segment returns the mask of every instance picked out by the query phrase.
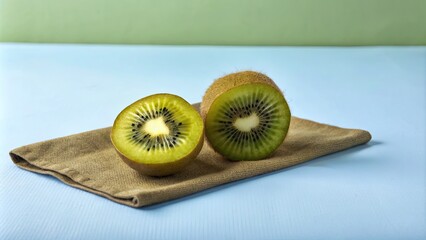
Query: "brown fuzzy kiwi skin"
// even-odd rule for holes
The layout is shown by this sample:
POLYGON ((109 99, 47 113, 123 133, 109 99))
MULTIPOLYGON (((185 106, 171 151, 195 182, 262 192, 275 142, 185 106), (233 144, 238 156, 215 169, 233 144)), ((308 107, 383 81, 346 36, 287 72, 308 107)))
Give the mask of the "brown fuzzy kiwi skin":
POLYGON ((116 151, 122 160, 129 166, 140 173, 146 175, 156 177, 161 177, 171 175, 181 171, 193 160, 197 157, 203 146, 204 140, 204 134, 201 134, 201 136, 196 147, 187 155, 184 157, 175 161, 167 163, 155 164, 146 164, 134 161, 126 157, 115 147, 114 143, 111 137, 111 141, 114 146, 116 151))
POLYGON ((269 77, 264 74, 258 72, 252 71, 241 71, 243 72, 238 72, 227 75, 220 78, 214 81, 212 85, 208 88, 203 97, 200 107, 200 113, 203 119, 205 120, 210 107, 216 98, 225 92, 231 89, 245 84, 258 83, 263 83, 271 86, 275 88, 281 92, 277 85, 269 77))
MULTIPOLYGON (((259 72, 251 71, 242 71, 240 72, 232 73, 215 80, 209 87, 206 91, 200 104, 200 114, 203 119, 204 124, 210 107, 217 97, 231 89, 242 85, 256 83, 261 83, 269 85, 276 89, 282 93, 282 92, 272 79, 265 75, 259 72)), ((208 145, 214 149, 207 137, 206 137, 208 145)))

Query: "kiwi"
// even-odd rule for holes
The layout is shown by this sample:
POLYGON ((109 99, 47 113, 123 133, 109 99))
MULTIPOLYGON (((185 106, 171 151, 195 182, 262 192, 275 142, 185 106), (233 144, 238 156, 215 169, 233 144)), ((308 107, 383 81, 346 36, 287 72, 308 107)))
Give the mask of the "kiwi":
POLYGON ((290 125, 291 115, 288 105, 282 93, 275 83, 267 76, 257 72, 247 71, 230 74, 218 79, 209 87, 204 96, 200 107, 202 116, 205 123, 205 132, 208 142, 214 150, 230 160, 236 161, 245 160, 256 160, 263 159, 271 155, 283 142, 287 134, 290 125))
POLYGON ((111 140, 121 158, 132 168, 143 174, 151 176, 164 176, 173 174, 183 169, 191 160, 195 159, 202 147, 204 138, 204 127, 202 119, 199 113, 186 101, 178 96, 170 94, 156 94, 141 99, 133 103, 120 112, 114 122, 111 133, 111 140))

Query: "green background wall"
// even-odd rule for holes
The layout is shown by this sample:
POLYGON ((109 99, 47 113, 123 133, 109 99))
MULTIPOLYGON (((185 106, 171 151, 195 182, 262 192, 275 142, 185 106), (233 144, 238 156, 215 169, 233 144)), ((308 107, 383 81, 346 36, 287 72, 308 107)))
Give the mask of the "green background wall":
POLYGON ((105 43, 143 44, 196 44, 219 45, 426 45, 426 0, 259 0, 255 1, 251 0, 0 0, 0 41, 5 42, 105 43))

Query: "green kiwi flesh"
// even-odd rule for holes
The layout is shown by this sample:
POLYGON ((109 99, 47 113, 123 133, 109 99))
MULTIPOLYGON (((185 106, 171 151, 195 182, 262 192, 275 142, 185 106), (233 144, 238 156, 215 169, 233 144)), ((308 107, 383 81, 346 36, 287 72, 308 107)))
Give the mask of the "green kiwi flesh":
POLYGON ((203 122, 200 115, 190 104, 180 97, 172 94, 156 94, 140 99, 127 107, 116 117, 111 133, 111 140, 121 158, 131 167, 145 175, 156 176, 166 176, 177 172, 181 170, 191 161, 196 158, 203 144, 203 133, 204 129, 203 122))
POLYGON ((271 155, 281 144, 284 140, 289 128, 291 116, 289 108, 287 103, 281 92, 274 86, 270 84, 258 83, 247 83, 230 89, 216 97, 209 108, 205 118, 206 137, 213 148, 228 159, 236 161, 243 160, 257 160, 265 158, 271 155))

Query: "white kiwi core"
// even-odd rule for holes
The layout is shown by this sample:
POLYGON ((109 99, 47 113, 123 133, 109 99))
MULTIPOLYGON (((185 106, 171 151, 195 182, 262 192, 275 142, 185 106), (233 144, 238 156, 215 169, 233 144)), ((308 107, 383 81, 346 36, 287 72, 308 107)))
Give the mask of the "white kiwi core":
POLYGON ((256 113, 252 112, 250 116, 242 118, 237 118, 235 122, 234 120, 233 126, 239 130, 243 132, 250 132, 251 130, 252 129, 258 127, 259 125, 260 120, 256 113))
POLYGON ((159 136, 162 135, 169 135, 170 131, 166 124, 165 123, 163 117, 159 117, 154 119, 148 120, 144 125, 142 129, 153 137, 159 136))

